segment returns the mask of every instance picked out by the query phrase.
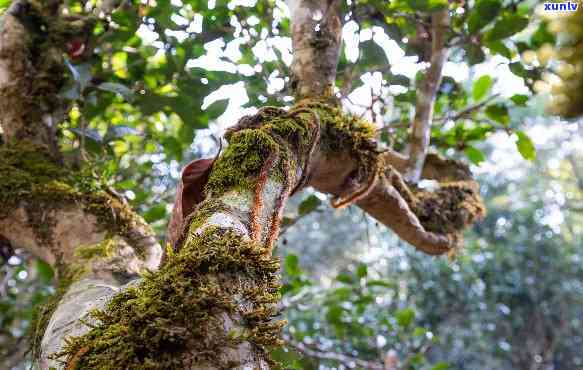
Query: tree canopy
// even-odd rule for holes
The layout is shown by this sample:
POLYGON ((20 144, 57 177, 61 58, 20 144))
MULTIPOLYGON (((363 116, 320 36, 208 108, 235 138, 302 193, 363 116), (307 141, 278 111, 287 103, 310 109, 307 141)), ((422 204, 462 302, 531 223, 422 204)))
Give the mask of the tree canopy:
MULTIPOLYGON (((153 266, 153 248, 162 244, 171 267, 191 258, 168 244, 167 226, 184 176, 181 170, 193 160, 219 156, 206 188, 218 195, 246 181, 236 177, 264 172, 289 185, 292 178, 300 188, 307 183, 317 188, 305 190, 283 211, 289 193, 283 192, 275 206, 282 233, 273 253, 282 258, 284 278, 279 308, 289 323, 283 331, 284 347, 271 349, 272 358, 291 368, 467 369, 482 368, 577 369, 583 362, 577 350, 581 343, 581 209, 580 123, 582 67, 582 10, 557 16, 549 13, 535 0, 489 0, 333 1, 308 16, 316 25, 313 38, 304 39, 291 22, 301 1, 243 0, 220 1, 114 0, 66 1, 0 0, 0 49, 9 51, 9 19, 16 19, 31 45, 20 55, 0 54, 0 61, 20 58, 28 63, 21 76, 28 90, 23 95, 0 77, 1 204, 9 211, 15 201, 46 185, 72 186, 76 195, 59 195, 59 201, 74 203, 94 202, 84 208, 100 221, 117 225, 107 230, 145 249, 139 268, 153 266), (416 254, 352 203, 387 225, 378 198, 370 197, 379 171, 366 155, 354 161, 369 166, 356 180, 371 179, 368 188, 337 195, 309 166, 318 141, 331 143, 329 129, 340 122, 336 154, 350 146, 357 157, 363 152, 392 156, 389 187, 400 192, 420 228, 461 239, 461 230, 484 215, 477 190, 478 182, 489 214, 467 235, 466 250, 451 252, 452 263, 416 254), (49 126, 46 152, 33 145, 24 149, 31 157, 21 157, 12 140, 19 119, 49 126), (321 95, 336 107, 321 107, 307 91, 328 78, 321 95), (288 176, 284 160, 303 170, 300 180, 288 176), (30 95, 31 112, 10 111, 30 95), (271 168, 265 167, 273 154, 264 143, 282 148, 271 168), (464 184, 453 202, 444 189, 464 184), (337 30, 337 40, 329 40, 319 25, 337 30), (328 208, 328 192, 333 206, 350 205, 344 214, 328 208), (453 177, 444 168, 454 159, 459 164, 453 177), (332 74, 318 75, 337 56, 332 74), (299 56, 305 42, 317 55, 299 56), (50 167, 36 165, 53 154, 56 160, 50 167), (340 24, 331 26, 330 14, 338 11, 340 24), (250 141, 259 148, 257 153, 241 145, 250 141), (330 45, 341 46, 329 59, 330 45), (430 177, 423 168, 434 160, 430 177), (259 130, 245 136, 240 128, 259 130), (47 110, 56 122, 45 123, 47 110), (223 169, 231 178, 216 176, 223 169), (104 209, 100 202, 117 205, 104 209), (305 141, 316 144, 307 151, 305 141), (469 170, 478 174, 476 183, 469 170)), ((0 230, 0 355, 6 366, 24 367, 37 355, 26 351, 29 333, 48 323, 37 318, 55 308, 54 293, 60 298, 69 286, 61 265, 15 242, 0 230)), ((275 300, 276 260, 264 261, 249 247, 216 245, 215 260, 230 263, 230 252, 246 259, 244 270, 254 276, 264 273, 255 298, 261 308, 275 300)), ((198 276, 199 270, 177 270, 165 275, 152 273, 142 287, 154 292, 171 277, 198 276)), ((72 367, 87 352, 84 339, 73 344, 72 367)), ((200 217, 222 209, 213 202, 196 209, 200 217)), ((215 238, 197 232, 214 254, 215 238)), ((186 280, 174 288, 183 291, 199 289, 186 280)), ((392 227, 400 237, 419 248, 417 240, 392 227)), ((279 225, 268 227, 269 251, 279 225)), ((343 158, 324 162, 329 168, 346 164, 343 158)), ((96 318, 115 326, 108 312, 96 318)), ((131 303, 132 291, 115 299, 131 303)), ((130 305, 118 309, 131 321, 130 305)), ((46 135, 33 127, 25 135, 46 135)), ((450 250, 442 250, 420 249, 436 255, 450 250)), ((193 256, 201 242, 191 241, 193 256)), ((256 331, 253 338, 269 341, 256 331)), ((0 221, 10 218, 0 210, 0 221)))

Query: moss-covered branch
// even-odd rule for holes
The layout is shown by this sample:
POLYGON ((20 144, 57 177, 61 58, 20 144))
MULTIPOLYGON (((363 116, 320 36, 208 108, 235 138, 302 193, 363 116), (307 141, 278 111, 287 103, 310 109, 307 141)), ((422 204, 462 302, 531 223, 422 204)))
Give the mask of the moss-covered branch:
POLYGON ((288 110, 265 108, 254 116, 245 117, 227 134, 230 145, 214 165, 206 187, 207 197, 185 221, 184 234, 160 271, 149 275, 140 283, 115 296, 105 308, 92 313, 94 323, 87 334, 70 339, 64 350, 55 356, 66 362, 68 368, 103 369, 117 367, 142 369, 191 368, 260 368, 269 363, 266 349, 277 344, 281 325, 276 319, 275 305, 278 298, 278 261, 271 257, 271 246, 277 234, 281 210, 292 190, 306 178, 308 184, 330 193, 346 204, 356 203, 407 240, 418 242, 421 249, 431 253, 449 251, 460 241, 460 232, 483 212, 477 190, 466 167, 458 163, 430 156, 432 165, 424 171, 441 183, 438 191, 429 192, 407 184, 376 149, 373 126, 366 122, 319 101, 304 101, 288 110))

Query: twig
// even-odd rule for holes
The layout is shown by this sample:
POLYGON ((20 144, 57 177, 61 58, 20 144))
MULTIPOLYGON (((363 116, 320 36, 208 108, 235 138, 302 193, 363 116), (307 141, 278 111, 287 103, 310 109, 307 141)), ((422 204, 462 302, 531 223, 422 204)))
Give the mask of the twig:
POLYGON ((287 346, 292 348, 304 355, 307 356, 325 360, 337 361, 348 368, 373 369, 383 370, 385 366, 380 362, 363 360, 345 354, 329 351, 319 348, 317 346, 309 346, 302 342, 297 341, 288 335, 284 335, 283 338, 287 345, 287 346))
POLYGON ((485 100, 479 103, 473 105, 463 110, 452 115, 450 114, 446 114, 443 116, 435 119, 435 121, 444 121, 451 120, 455 121, 461 118, 463 118, 477 110, 481 109, 483 107, 487 104, 499 97, 501 95, 498 93, 493 95, 492 95, 485 100))

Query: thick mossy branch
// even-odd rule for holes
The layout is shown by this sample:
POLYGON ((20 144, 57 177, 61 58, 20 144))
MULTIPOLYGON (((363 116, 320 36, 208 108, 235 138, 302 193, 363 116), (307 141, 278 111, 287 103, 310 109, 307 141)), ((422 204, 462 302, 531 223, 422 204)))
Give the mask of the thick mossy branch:
POLYGON ((264 163, 271 153, 278 150, 278 145, 273 138, 266 130, 256 129, 245 129, 238 132, 234 133, 230 139, 230 144, 223 155, 215 162, 207 186, 207 192, 216 196, 221 194, 228 190, 242 190, 250 188, 264 163))
POLYGON ((67 356, 70 369, 174 369, 184 368, 185 353, 197 354, 194 363, 212 364, 219 368, 228 368, 232 365, 217 357, 227 347, 235 347, 243 341, 250 343, 266 354, 266 346, 277 345, 282 322, 274 321, 277 302, 279 298, 278 261, 265 255, 264 249, 256 243, 245 241, 237 234, 210 226, 198 235, 191 237, 181 250, 171 256, 159 272, 146 276, 143 282, 117 295, 108 305, 106 310, 92 313, 100 323, 83 336, 71 339, 63 352, 57 356, 67 356), (217 312, 226 312, 232 318, 242 318, 226 334, 220 318, 216 316, 217 312))
POLYGON ((303 100, 298 103, 297 107, 305 107, 313 110, 318 114, 321 124, 321 132, 320 147, 327 154, 332 155, 350 148, 352 152, 357 158, 362 157, 369 157, 376 155, 375 150, 377 145, 375 141, 376 129, 373 124, 355 116, 344 112, 339 108, 323 102, 311 100, 303 100))
MULTIPOLYGON (((47 148, 44 146, 25 141, 19 141, 0 147, 0 203, 2 207, 0 211, 0 219, 10 217, 12 211, 22 204, 28 209, 30 222, 39 222, 31 226, 40 240, 49 244, 53 242, 51 233, 50 222, 46 221, 46 217, 34 217, 35 212, 41 215, 46 214, 50 211, 73 206, 79 206, 88 213, 96 216, 98 224, 104 230, 124 237, 131 241, 135 236, 132 231, 136 224, 141 222, 131 208, 115 197, 105 191, 103 185, 91 173, 91 169, 76 171, 52 161, 47 148)), ((141 243, 131 243, 138 248, 141 243)), ((137 249, 138 254, 144 252, 137 249)))

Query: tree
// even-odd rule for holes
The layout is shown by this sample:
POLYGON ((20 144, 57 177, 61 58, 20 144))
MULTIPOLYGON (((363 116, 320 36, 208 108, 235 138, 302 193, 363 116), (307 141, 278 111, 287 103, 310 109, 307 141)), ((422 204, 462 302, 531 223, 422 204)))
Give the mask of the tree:
MULTIPOLYGON (((160 134, 147 126, 145 140, 131 143, 148 150, 148 144, 160 142, 169 156, 181 159, 186 146, 191 144, 194 130, 218 115, 214 108, 202 111, 202 93, 230 79, 220 75, 190 73, 186 68, 189 61, 203 54, 203 44, 218 37, 230 38, 244 25, 249 37, 254 21, 243 12, 235 23, 225 3, 215 9, 195 1, 182 8, 164 1, 154 4, 14 1, 3 14, 0 38, 0 96, 2 140, 0 235, 11 245, 25 248, 56 267, 61 291, 36 322, 35 356, 40 368, 164 368, 269 367, 266 347, 277 345, 281 323, 276 320, 278 296, 278 261, 271 256, 285 202, 296 190, 309 186, 333 196, 333 206, 357 205, 415 247, 429 254, 443 254, 460 248, 462 231, 484 213, 476 183, 463 163, 427 151, 431 135, 436 147, 462 149, 470 159, 478 163, 484 155, 470 144, 498 129, 517 134, 517 147, 526 158, 534 157, 532 144, 525 134, 510 125, 507 106, 485 98, 493 81, 479 78, 472 88, 473 105, 468 105, 469 95, 455 82, 442 77, 444 63, 460 47, 470 64, 485 60, 484 47, 495 53, 512 55, 503 41, 526 28, 528 21, 519 5, 482 0, 473 6, 442 1, 361 4, 317 1, 290 1, 293 48, 289 85, 297 100, 289 110, 265 106, 227 131, 229 145, 217 160, 200 163, 194 180, 184 175, 169 235, 177 236, 162 260, 162 248, 149 224, 113 189, 114 172, 132 172, 117 161, 88 160, 91 146, 98 155, 116 156, 127 148, 116 148, 116 140, 134 132, 131 128, 111 124, 121 110, 129 122, 159 112, 172 112, 183 122, 175 132, 160 134), (364 26, 377 25, 430 65, 411 82, 406 77, 386 72, 392 83, 412 86, 394 107, 416 106, 411 118, 402 110, 399 119, 412 121, 411 133, 388 125, 383 140, 392 142, 392 147, 379 148, 376 126, 339 108, 340 99, 348 97, 360 68, 372 69, 378 61, 378 49, 363 53, 370 61, 349 65, 340 51, 344 13, 364 26), (141 25, 157 33, 161 44, 158 49, 142 45, 134 35, 141 25), (192 19, 202 11, 204 33, 189 31, 179 17, 192 19), (431 126, 436 121, 461 122, 452 130, 431 126), (420 179, 429 179, 440 184, 434 192, 421 186, 420 179), (201 34, 182 41, 167 30, 201 34), (105 134, 92 130, 91 124, 106 126, 105 134), (484 124, 464 126, 469 116, 484 124), (95 176, 97 169, 111 177, 95 176), (334 89, 338 81, 345 91, 334 89)), ((542 23, 529 42, 515 43, 518 53, 554 40, 542 23)), ((512 71, 533 85, 541 69, 510 63, 512 71)), ((165 217, 165 210, 152 206, 144 215, 154 221, 165 217)), ((268 17, 257 22, 273 36, 273 23, 268 17)), ((511 102, 522 105, 528 97, 514 96, 511 102)), ((369 110, 374 119, 380 108, 373 103, 369 110)), ((258 3, 258 11, 272 8, 270 4, 258 3)), ((136 156, 130 164, 141 163, 136 156)))

